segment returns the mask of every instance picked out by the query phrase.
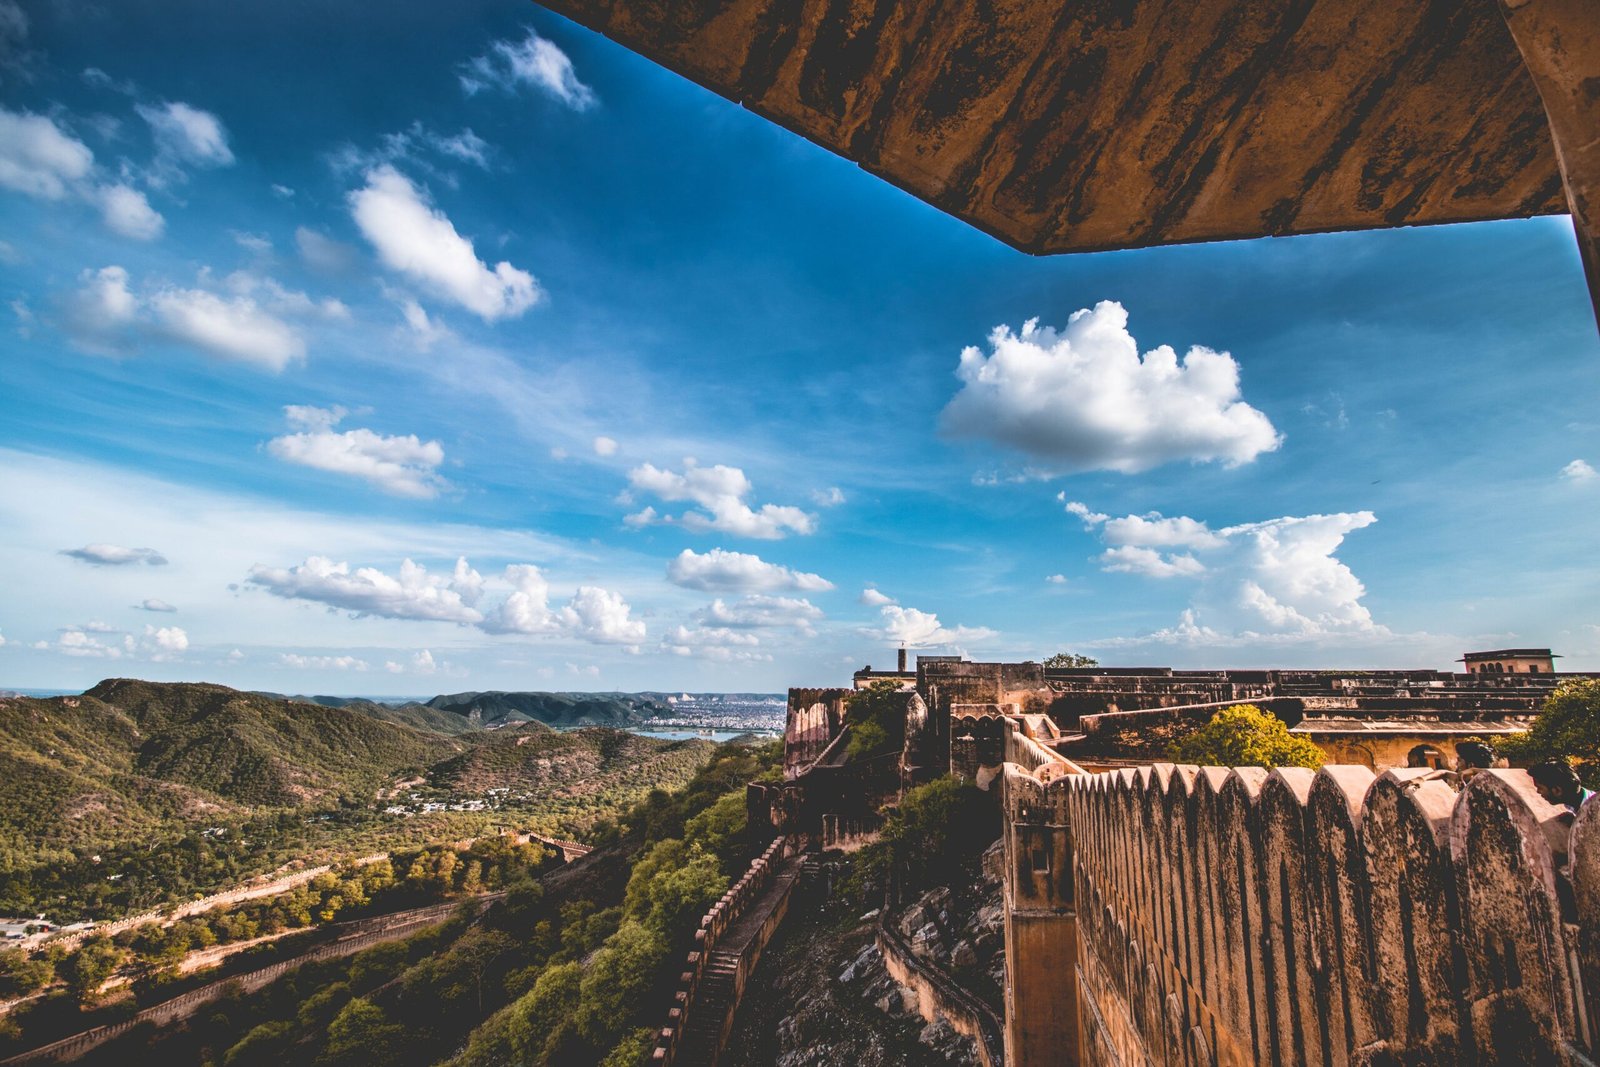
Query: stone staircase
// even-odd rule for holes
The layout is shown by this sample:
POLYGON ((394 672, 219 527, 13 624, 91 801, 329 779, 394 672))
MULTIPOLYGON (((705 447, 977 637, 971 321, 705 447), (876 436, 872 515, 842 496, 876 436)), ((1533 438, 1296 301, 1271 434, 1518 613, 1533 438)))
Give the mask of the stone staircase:
POLYGON ((736 1004, 736 989, 735 982, 738 964, 738 952, 714 951, 711 955, 697 991, 695 1010, 688 1015, 678 1053, 678 1063, 700 1065, 714 1063, 720 1051, 724 1027, 736 1004))

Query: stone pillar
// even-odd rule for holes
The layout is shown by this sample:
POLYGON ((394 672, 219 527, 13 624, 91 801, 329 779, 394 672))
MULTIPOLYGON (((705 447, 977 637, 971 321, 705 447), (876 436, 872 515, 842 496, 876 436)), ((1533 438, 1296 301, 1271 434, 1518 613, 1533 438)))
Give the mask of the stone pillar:
POLYGON ((1005 815, 1005 877, 1003 891, 1005 910, 1005 1062, 1028 1067, 1076 1067, 1081 1061, 1079 1018, 1077 918, 1073 877, 1073 844, 1068 815, 1069 794, 1063 782, 1050 788, 1013 764, 1004 767, 1002 798, 1005 815))
POLYGON ((1592 0, 1498 0, 1502 13, 1543 102, 1564 184, 1595 313, 1600 323, 1600 12, 1592 0))

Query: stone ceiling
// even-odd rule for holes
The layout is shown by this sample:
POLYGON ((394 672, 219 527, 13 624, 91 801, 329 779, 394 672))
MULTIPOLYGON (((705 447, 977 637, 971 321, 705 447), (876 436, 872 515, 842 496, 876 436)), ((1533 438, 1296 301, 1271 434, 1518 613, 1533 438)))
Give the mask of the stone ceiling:
POLYGON ((879 0, 544 0, 544 5, 775 121, 1019 249, 1044 254, 1300 233, 1527 216, 1568 210, 1542 103, 1494 0, 1018 0, 905 3, 879 0))

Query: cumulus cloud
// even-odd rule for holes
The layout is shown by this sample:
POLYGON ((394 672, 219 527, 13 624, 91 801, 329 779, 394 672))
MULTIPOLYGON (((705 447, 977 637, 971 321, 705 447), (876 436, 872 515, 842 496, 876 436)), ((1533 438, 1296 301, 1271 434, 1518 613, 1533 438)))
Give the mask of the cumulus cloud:
POLYGON ((247 582, 279 597, 313 601, 362 616, 478 624, 485 617, 474 606, 483 591, 483 579, 463 558, 458 559, 452 574, 436 574, 406 558, 394 576, 373 567, 350 568, 349 564, 314 556, 291 568, 273 568, 258 564, 250 569, 247 582))
POLYGON ((152 207, 144 193, 123 181, 97 185, 93 153, 87 146, 48 117, 0 108, 0 186, 40 199, 58 201, 69 197, 90 203, 100 211, 107 227, 117 234, 137 240, 153 240, 162 234, 166 220, 152 207))
POLYGON ((885 604, 880 609, 883 622, 877 634, 891 643, 913 648, 948 646, 985 640, 996 636, 996 631, 984 627, 944 626, 935 614, 894 604, 885 604))
POLYGON ((1574 459, 1562 468, 1561 475, 1564 479, 1574 483, 1587 483, 1595 480, 1600 474, 1592 465, 1582 459, 1574 459))
POLYGON ((756 539, 781 539, 791 532, 802 535, 814 533, 815 517, 797 507, 765 504, 753 509, 745 500, 753 491, 753 486, 740 468, 719 465, 701 468, 693 458, 686 458, 682 474, 646 463, 629 472, 631 487, 670 502, 688 501, 700 506, 701 511, 687 511, 679 516, 657 516, 653 508, 647 508, 629 517, 630 526, 653 522, 674 523, 698 532, 719 531, 756 539))
POLYGON ((136 110, 150 126, 160 152, 167 160, 202 167, 218 167, 231 165, 234 161, 224 126, 214 114, 181 102, 167 102, 157 106, 137 105, 136 110))
POLYGON ((58 200, 67 196, 74 183, 86 177, 93 165, 93 153, 86 145, 63 130, 49 117, 0 108, 0 186, 38 198, 58 200))
POLYGON ((894 604, 898 602, 875 588, 869 587, 863 589, 858 599, 861 604, 872 606, 881 606, 894 604))
POLYGON ((115 265, 80 273, 79 286, 62 301, 62 326, 79 349, 100 354, 126 354, 151 341, 173 341, 212 357, 278 371, 305 357, 306 345, 299 329, 288 320, 348 318, 348 310, 337 300, 315 301, 303 292, 289 290, 272 279, 243 270, 224 279, 220 290, 165 285, 135 293, 127 270, 115 265))
POLYGON ((299 431, 274 438, 266 445, 270 454, 284 461, 323 470, 358 477, 393 495, 424 499, 432 499, 448 484, 436 473, 445 456, 438 441, 423 441, 415 435, 384 435, 362 428, 338 432, 333 429, 348 413, 342 408, 325 409, 292 405, 285 408, 287 421, 299 431))
POLYGON ((366 172, 366 186, 349 194, 349 205, 355 222, 385 265, 444 298, 450 299, 490 322, 520 315, 540 300, 543 294, 533 276, 503 260, 491 268, 476 255, 472 241, 462 236, 421 190, 391 166, 383 164, 366 172))
POLYGON ((1068 584, 1068 580, 1064 574, 1056 573, 1048 576, 1045 580, 1048 584, 1057 585, 1063 585, 1068 584))
POLYGON ((430 650, 422 649, 411 656, 405 661, 387 660, 384 665, 386 671, 395 674, 410 673, 420 675, 432 675, 438 673, 454 673, 454 667, 447 661, 436 661, 430 650))
POLYGON ((663 637, 660 650, 669 654, 721 662, 741 662, 770 661, 772 656, 759 650, 760 640, 755 635, 727 628, 711 627, 692 628, 680 625, 671 629, 663 637))
POLYGON ((279 655, 279 666, 297 670, 330 670, 363 672, 369 670, 369 664, 362 659, 349 655, 332 656, 328 655, 306 655, 294 653, 284 653, 279 655))
POLYGON ((104 543, 92 543, 79 548, 61 550, 60 554, 99 566, 118 566, 137 565, 162 566, 170 562, 161 553, 151 548, 130 548, 104 543))
POLYGON ((549 583, 537 565, 511 564, 494 588, 510 588, 503 600, 484 611, 478 608, 490 584, 461 557, 450 574, 432 573, 407 558, 394 576, 374 567, 351 568, 348 564, 315 556, 292 568, 252 567, 246 582, 282 598, 309 601, 362 616, 475 625, 491 634, 533 634, 569 637, 596 643, 636 645, 646 637, 646 624, 631 617, 631 608, 619 593, 592 586, 580 586, 568 602, 558 607, 549 604, 549 583))
POLYGON ((277 372, 304 358, 306 351, 304 340, 292 326, 273 314, 248 295, 222 296, 206 290, 173 287, 156 291, 148 300, 157 330, 169 338, 221 359, 241 362, 277 372))
POLYGON ((507 566, 504 577, 514 590, 483 622, 482 628, 489 633, 566 634, 599 643, 636 645, 646 637, 646 626, 642 621, 631 618, 631 608, 619 593, 592 586, 581 586, 566 606, 553 609, 549 603, 550 584, 538 567, 526 564, 507 566))
POLYGON ((158 598, 147 598, 135 607, 141 610, 163 613, 175 613, 178 609, 173 605, 158 598))
POLYGON ((105 224, 116 233, 138 240, 152 240, 160 236, 164 229, 165 220, 151 205, 143 193, 125 184, 102 187, 99 194, 105 224))
POLYGON ((600 435, 594 438, 592 444, 593 449, 596 454, 603 457, 613 456, 618 450, 618 442, 607 436, 600 435))
POLYGON ((571 60, 559 46, 530 29, 522 41, 502 40, 493 42, 487 53, 474 58, 464 65, 459 76, 461 87, 469 96, 490 88, 513 92, 523 87, 533 88, 578 111, 588 110, 598 102, 595 92, 579 79, 571 60))
POLYGON ((742 629, 790 628, 806 634, 814 633, 814 624, 823 618, 823 612, 806 599, 752 594, 730 603, 718 598, 697 614, 697 621, 706 627, 742 629))
POLYGON ((831 488, 814 490, 811 494, 812 501, 819 507, 831 507, 841 505, 845 502, 846 498, 841 489, 837 487, 829 487, 831 488))
POLYGON ((794 571, 782 565, 764 561, 759 556, 716 548, 701 555, 687 548, 668 563, 667 576, 670 582, 685 588, 709 591, 754 592, 795 591, 805 592, 831 590, 834 584, 816 574, 794 571))
POLYGON ((1121 304, 1105 301, 1073 314, 1063 330, 1040 326, 1037 319, 1029 320, 1018 333, 1003 324, 990 333, 988 357, 976 346, 963 350, 956 374, 963 385, 942 413, 943 428, 952 435, 988 439, 1041 461, 1055 473, 1100 470, 1135 473, 1177 460, 1241 465, 1277 448, 1282 440, 1266 415, 1242 401, 1238 363, 1228 354, 1195 345, 1181 358, 1165 344, 1140 355, 1121 304))
POLYGON ((179 658, 189 647, 189 637, 182 628, 146 626, 140 634, 118 631, 99 622, 65 627, 59 633, 55 643, 39 641, 32 647, 77 658, 124 659, 142 659, 164 663, 179 658))
POLYGON ((1182 577, 1196 580, 1193 600, 1177 625, 1143 640, 1198 643, 1236 637, 1316 638, 1330 636, 1380 636, 1390 632, 1374 620, 1362 600, 1366 588, 1336 554, 1345 537, 1376 522, 1372 512, 1283 517, 1212 530, 1205 523, 1185 517, 1167 518, 1156 513, 1113 519, 1079 506, 1070 509, 1108 545, 1099 558, 1102 569, 1162 578, 1182 577))

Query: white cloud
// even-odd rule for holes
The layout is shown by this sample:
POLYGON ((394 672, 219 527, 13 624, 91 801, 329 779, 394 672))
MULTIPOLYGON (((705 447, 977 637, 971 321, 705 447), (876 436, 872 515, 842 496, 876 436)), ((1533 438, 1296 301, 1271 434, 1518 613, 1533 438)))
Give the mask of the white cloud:
POLYGON ((331 274, 343 273, 355 264, 356 254, 352 247, 305 226, 299 226, 295 232, 296 246, 303 260, 314 269, 331 274))
POLYGON ((131 328, 136 324, 140 309, 140 300, 128 289, 129 275, 123 267, 112 265, 96 271, 86 270, 80 274, 80 287, 65 298, 63 309, 63 325, 75 344, 86 350, 102 354, 109 354, 130 349, 133 344, 131 328))
POLYGON ((432 499, 448 484, 436 473, 445 456, 438 441, 421 441, 416 435, 386 436, 364 428, 335 432, 333 428, 346 414, 343 408, 322 409, 291 405, 284 409, 290 425, 301 430, 271 439, 266 448, 277 459, 318 469, 358 477, 394 495, 424 499, 432 499))
POLYGON ((646 637, 646 627, 644 622, 630 618, 630 607, 619 593, 592 586, 580 586, 571 601, 559 612, 564 630, 569 634, 597 642, 635 645, 646 637))
POLYGON ((61 630, 54 644, 41 641, 33 645, 36 649, 53 651, 73 658, 142 659, 158 662, 166 662, 180 658, 190 645, 188 635, 182 628, 146 626, 140 635, 116 630, 100 622, 66 627, 61 630))
POLYGON ((1045 580, 1048 584, 1057 585, 1063 585, 1068 584, 1068 580, 1064 574, 1056 573, 1048 576, 1045 580))
POLYGON ((831 507, 841 505, 845 502, 846 498, 841 489, 836 486, 825 489, 814 490, 811 494, 812 501, 819 507, 831 507))
POLYGON ((151 240, 160 236, 164 229, 165 219, 151 207, 144 194, 125 184, 105 186, 98 191, 105 224, 113 231, 127 237, 140 240, 151 240))
POLYGON ((87 176, 93 164, 93 153, 87 146, 63 130, 48 117, 0 108, 0 186, 35 197, 58 200, 66 196, 74 183, 87 176))
POLYGON ((527 563, 507 566, 500 587, 510 586, 510 593, 486 613, 477 607, 489 583, 463 559, 458 559, 451 575, 435 574, 407 558, 395 576, 373 567, 351 569, 348 564, 314 556, 292 569, 252 566, 247 582, 280 597, 319 603, 360 616, 478 625, 485 632, 495 634, 537 634, 575 638, 595 643, 636 645, 646 637, 646 624, 631 617, 631 608, 619 593, 592 586, 580 586, 568 603, 557 608, 549 605, 549 584, 538 567, 527 563))
POLYGON ((697 621, 709 627, 744 629, 789 628, 808 634, 813 633, 813 624, 823 618, 823 612, 806 599, 755 594, 745 596, 730 604, 718 598, 697 614, 697 621))
POLYGON ((726 628, 706 627, 691 628, 680 625, 671 629, 662 637, 661 650, 669 654, 721 662, 746 662, 771 661, 772 655, 759 651, 760 639, 754 635, 726 628))
POLYGON ((755 510, 744 500, 754 489, 742 469, 720 465, 701 467, 691 458, 685 458, 683 474, 646 463, 629 472, 629 482, 634 489, 651 493, 666 501, 689 501, 700 506, 704 511, 688 511, 677 517, 657 516, 652 507, 630 517, 631 526, 652 522, 675 523, 699 532, 715 530, 756 539, 781 539, 789 532, 805 535, 815 531, 815 517, 796 507, 765 504, 755 510))
POLYGON ((600 435, 594 438, 592 444, 593 449, 596 454, 603 457, 613 456, 618 450, 618 442, 607 436, 600 435))
POLYGON ((392 576, 374 567, 361 567, 352 571, 348 563, 312 556, 299 565, 289 568, 273 568, 258 564, 250 569, 247 582, 282 598, 313 601, 363 616, 478 624, 485 617, 474 606, 484 585, 481 576, 469 567, 465 559, 458 559, 452 574, 434 574, 409 559, 402 561, 398 574, 392 576))
POLYGON ((239 246, 249 252, 260 255, 271 252, 274 246, 272 241, 265 235, 236 230, 231 230, 230 235, 239 246))
POLYGON ((353 219, 386 265, 442 296, 452 300, 488 321, 520 315, 540 300, 543 294, 533 276, 503 260, 492 269, 477 258, 472 241, 460 235, 449 219, 428 201, 427 195, 391 166, 383 165, 367 171, 365 187, 348 194, 353 219))
POLYGON ((130 548, 104 543, 92 543, 79 548, 61 550, 60 554, 99 566, 120 566, 142 564, 153 566, 166 565, 169 561, 159 552, 151 548, 130 548))
POLYGON ((303 359, 306 352, 305 342, 294 328, 262 307, 254 298, 245 295, 224 297, 203 289, 165 288, 153 294, 148 301, 158 330, 166 336, 217 357, 280 372, 289 364, 303 359))
POLYGON ((687 548, 668 563, 667 576, 671 582, 684 588, 711 591, 755 592, 790 591, 824 591, 833 588, 833 584, 817 574, 793 571, 787 567, 762 560, 759 556, 716 548, 701 555, 687 548))
POLYGON ((1131 545, 1120 545, 1107 550, 1099 557, 1104 571, 1132 573, 1159 578, 1200 575, 1207 568, 1191 554, 1163 554, 1153 549, 1131 545))
POLYGON ((297 670, 330 670, 363 672, 369 670, 369 665, 366 661, 350 655, 305 655, 294 653, 284 653, 279 655, 279 662, 281 666, 297 670))
POLYGON ((416 300, 402 297, 398 302, 411 339, 419 349, 426 351, 441 340, 448 340, 453 336, 451 331, 441 323, 431 318, 416 300))
POLYGON ((157 107, 137 104, 136 110, 150 125, 160 151, 170 159, 201 167, 215 167, 231 165, 234 161, 225 129, 216 115, 182 102, 169 102, 157 107))
POLYGON ((861 604, 872 606, 881 606, 894 604, 898 602, 875 588, 868 587, 863 589, 858 599, 861 604))
POLYGON ((1574 459, 1563 467, 1561 471, 1562 477, 1574 483, 1585 483, 1595 480, 1600 474, 1592 465, 1582 459, 1574 459))
POLYGON ((1282 518, 1212 530, 1202 522, 1186 518, 1164 518, 1157 513, 1114 520, 1080 507, 1088 528, 1098 529, 1108 548, 1099 558, 1103 569, 1160 578, 1186 577, 1198 580, 1193 601, 1177 626, 1140 640, 1199 643, 1242 637, 1317 638, 1331 636, 1382 636, 1390 631, 1375 621, 1362 601, 1366 588, 1336 554, 1346 535, 1377 522, 1371 511, 1282 518))
POLYGON ((549 583, 539 568, 528 563, 507 566, 504 578, 514 589, 482 623, 482 629, 490 633, 563 634, 601 643, 636 645, 646 637, 644 622, 631 618, 631 609, 620 594, 593 586, 580 586, 567 605, 553 609, 549 604, 549 583))
POLYGON ((447 137, 442 135, 430 135, 430 142, 435 149, 445 155, 483 167, 488 167, 488 143, 468 127, 458 133, 447 137))
POLYGON ((63 304, 63 327, 78 347, 101 354, 130 352, 146 340, 166 340, 181 343, 208 355, 276 371, 305 357, 306 345, 298 330, 281 316, 333 318, 348 316, 348 311, 337 301, 314 302, 304 293, 288 290, 271 279, 239 271, 225 279, 228 295, 201 288, 161 287, 144 297, 132 291, 127 270, 115 265, 81 273, 79 288, 67 296, 63 304))
POLYGON ((1266 416, 1241 399, 1238 365, 1230 355, 1195 345, 1181 360, 1170 346, 1160 346, 1141 356, 1127 326, 1127 313, 1119 303, 1107 301, 1073 314, 1064 330, 1039 326, 1037 318, 1026 322, 1019 334, 1002 325, 990 333, 988 358, 976 346, 963 350, 956 374, 963 386, 942 413, 943 428, 954 435, 989 439, 1043 461, 1058 473, 1095 470, 1135 473, 1176 460, 1215 461, 1236 467, 1278 447, 1282 439, 1266 416))
POLYGON ((534 87, 577 111, 584 111, 596 105, 597 97, 591 88, 579 80, 570 58, 555 44, 530 29, 522 41, 501 40, 492 43, 488 53, 474 58, 465 64, 460 75, 460 85, 469 96, 492 86, 511 93, 523 86, 534 87))
POLYGON ((909 648, 919 648, 956 645, 960 643, 982 641, 996 636, 996 631, 982 627, 945 627, 935 614, 893 604, 885 604, 880 609, 884 622, 879 634, 889 642, 909 648))
POLYGON ((172 613, 178 610, 174 605, 158 598, 147 598, 135 607, 141 610, 163 613, 172 613))
POLYGON ((448 673, 454 671, 450 663, 436 661, 430 650, 424 649, 415 653, 404 663, 393 660, 386 661, 384 665, 386 672, 397 674, 408 673, 422 675, 432 675, 442 671, 448 673))

